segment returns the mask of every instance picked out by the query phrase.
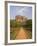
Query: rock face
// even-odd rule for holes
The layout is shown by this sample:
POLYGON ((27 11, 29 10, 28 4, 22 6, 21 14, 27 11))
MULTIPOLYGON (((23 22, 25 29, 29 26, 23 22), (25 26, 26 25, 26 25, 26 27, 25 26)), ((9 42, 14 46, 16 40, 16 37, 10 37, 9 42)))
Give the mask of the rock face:
POLYGON ((24 24, 27 20, 27 17, 18 15, 15 17, 17 22, 22 22, 20 23, 24 22, 24 24))

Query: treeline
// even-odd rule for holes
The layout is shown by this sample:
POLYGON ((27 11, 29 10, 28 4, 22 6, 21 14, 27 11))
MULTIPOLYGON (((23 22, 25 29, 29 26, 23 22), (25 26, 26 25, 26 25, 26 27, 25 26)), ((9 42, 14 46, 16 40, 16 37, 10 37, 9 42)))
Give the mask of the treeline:
POLYGON ((23 27, 28 28, 32 28, 32 20, 30 19, 26 21, 26 25, 24 21, 24 23, 19 23, 15 21, 17 20, 10 20, 10 27, 23 27))
POLYGON ((32 19, 28 20, 27 19, 26 24, 23 24, 23 27, 28 28, 32 28, 32 20, 30 20, 32 19))

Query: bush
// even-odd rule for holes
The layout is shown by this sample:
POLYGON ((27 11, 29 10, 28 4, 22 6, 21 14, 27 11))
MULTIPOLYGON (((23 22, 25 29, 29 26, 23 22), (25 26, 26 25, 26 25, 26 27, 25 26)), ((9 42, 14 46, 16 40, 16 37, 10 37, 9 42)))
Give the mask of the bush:
POLYGON ((28 28, 32 28, 32 20, 27 20, 25 25, 25 23, 22 24, 23 27, 28 28))
POLYGON ((19 23, 15 21, 17 20, 11 20, 10 23, 10 27, 21 27, 32 28, 32 20, 27 20, 26 24, 24 23, 19 23))
POLYGON ((22 25, 19 23, 15 21, 17 20, 11 20, 10 23, 10 27, 20 27, 22 25))
POLYGON ((28 28, 32 28, 32 20, 27 20, 26 25, 24 25, 28 28))

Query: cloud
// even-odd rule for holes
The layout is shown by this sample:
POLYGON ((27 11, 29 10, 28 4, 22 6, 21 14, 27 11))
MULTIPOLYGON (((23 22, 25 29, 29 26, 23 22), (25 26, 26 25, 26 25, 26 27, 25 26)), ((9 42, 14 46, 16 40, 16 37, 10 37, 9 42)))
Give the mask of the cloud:
POLYGON ((22 8, 21 9, 17 11, 17 14, 21 15, 26 14, 28 13, 26 12, 29 12, 28 8, 26 7, 22 8))

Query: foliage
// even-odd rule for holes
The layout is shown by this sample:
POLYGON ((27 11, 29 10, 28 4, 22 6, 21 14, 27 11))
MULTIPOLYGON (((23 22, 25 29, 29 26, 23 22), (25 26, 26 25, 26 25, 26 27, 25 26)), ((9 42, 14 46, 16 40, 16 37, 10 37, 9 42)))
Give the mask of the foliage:
MULTIPOLYGON (((17 33, 16 33, 18 30, 17 29, 18 27, 23 27, 23 28, 31 28, 32 29, 32 20, 29 19, 29 20, 26 21, 26 25, 25 22, 21 23, 16 22, 16 20, 10 20, 10 30, 11 32, 10 32, 10 39, 13 39, 13 40, 16 38, 16 35, 17 33), (16 30, 17 30, 17 31, 16 30)), ((29 32, 29 37, 28 38, 31 38, 32 37, 32 32, 30 32, 30 30, 27 30, 27 32, 29 32)), ((20 29, 20 28, 19 28, 20 29)))
POLYGON ((26 25, 28 29, 29 28, 32 28, 32 20, 28 20, 26 25))
POLYGON ((20 27, 20 23, 16 22, 16 20, 11 20, 10 23, 10 27, 20 27))
POLYGON ((32 20, 27 20, 25 24, 25 22, 21 24, 23 26, 21 27, 28 28, 32 28, 32 20))
POLYGON ((10 23, 10 27, 21 27, 32 28, 32 20, 27 20, 26 24, 24 23, 19 23, 15 21, 17 20, 11 20, 10 23))

